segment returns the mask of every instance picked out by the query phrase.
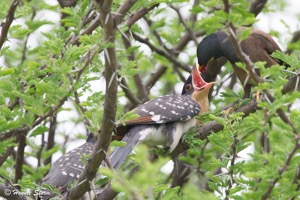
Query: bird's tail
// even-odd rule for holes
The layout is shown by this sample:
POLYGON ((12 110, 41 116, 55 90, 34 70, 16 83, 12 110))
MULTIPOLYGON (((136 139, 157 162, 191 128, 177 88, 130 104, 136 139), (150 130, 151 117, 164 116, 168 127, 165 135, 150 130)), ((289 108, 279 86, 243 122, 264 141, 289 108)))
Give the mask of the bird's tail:
POLYGON ((140 131, 143 130, 145 125, 141 125, 143 126, 134 126, 127 132, 122 140, 122 141, 126 142, 126 145, 125 146, 116 148, 111 154, 110 153, 109 159, 112 165, 115 169, 119 168, 124 162, 128 156, 131 152, 134 147, 140 140, 141 136, 140 131))

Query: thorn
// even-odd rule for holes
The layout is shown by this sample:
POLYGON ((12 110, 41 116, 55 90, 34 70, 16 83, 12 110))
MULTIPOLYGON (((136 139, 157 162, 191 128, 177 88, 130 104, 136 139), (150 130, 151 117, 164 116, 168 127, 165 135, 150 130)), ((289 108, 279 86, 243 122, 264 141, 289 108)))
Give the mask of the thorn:
POLYGON ((106 16, 105 23, 105 25, 107 25, 109 20, 110 15, 109 12, 106 16))
POLYGON ((245 87, 250 77, 249 73, 248 72, 245 80, 243 84, 243 87, 245 87))
POLYGON ((125 89, 129 90, 129 88, 124 85, 120 83, 120 87, 124 88, 125 89))
POLYGON ((295 90, 296 92, 299 85, 299 76, 298 74, 296 81, 294 92, 295 90))
POLYGON ((117 12, 110 12, 115 15, 123 16, 123 15, 117 12))
POLYGON ((108 63, 111 65, 111 63, 108 51, 106 50, 108 49, 104 49, 104 53, 106 58, 107 58, 108 63))
POLYGON ((115 71, 112 75, 108 85, 107 88, 108 89, 111 85, 113 81, 114 80, 117 73, 115 71))
POLYGON ((130 40, 124 32, 122 31, 117 27, 118 30, 125 39, 129 42, 130 42, 130 40))
POLYGON ((264 96, 267 101, 267 102, 271 104, 272 103, 268 97, 267 94, 264 94, 264 96))
POLYGON ((294 72, 284 69, 282 69, 282 71, 296 75, 300 75, 298 73, 294 72))

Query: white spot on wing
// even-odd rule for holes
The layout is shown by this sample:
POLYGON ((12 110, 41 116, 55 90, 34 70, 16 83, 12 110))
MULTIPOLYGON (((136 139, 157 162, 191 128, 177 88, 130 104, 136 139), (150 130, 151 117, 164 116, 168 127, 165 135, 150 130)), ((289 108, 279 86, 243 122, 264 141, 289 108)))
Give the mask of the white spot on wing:
POLYGON ((66 176, 67 174, 67 172, 66 171, 62 171, 62 175, 66 176))
POLYGON ((161 117, 160 115, 155 115, 151 117, 152 120, 156 122, 160 121, 161 117))

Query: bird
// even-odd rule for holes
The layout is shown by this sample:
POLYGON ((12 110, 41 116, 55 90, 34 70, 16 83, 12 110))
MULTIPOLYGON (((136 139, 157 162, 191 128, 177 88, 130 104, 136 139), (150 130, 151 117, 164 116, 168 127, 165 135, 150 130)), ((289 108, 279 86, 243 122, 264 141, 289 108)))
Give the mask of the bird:
MULTIPOLYGON (((240 60, 236 53, 233 45, 228 35, 223 31, 218 31, 214 33, 203 38, 203 40, 198 44, 197 49, 197 55, 198 63, 200 67, 200 71, 205 75, 206 69, 210 62, 219 58, 224 57, 230 62, 233 68, 235 74, 243 85, 244 87, 244 97, 249 97, 251 88, 252 85, 256 85, 256 83, 248 77, 248 73, 244 70, 238 67, 237 67, 236 63, 241 61, 240 60)), ((264 32, 260 30, 254 29, 246 40, 241 41, 241 47, 244 53, 247 54, 252 62, 264 61, 266 62, 265 67, 271 67, 272 65, 281 64, 279 61, 271 57, 271 54, 276 51, 281 51, 281 50, 277 43, 273 40, 271 36, 264 32)))
POLYGON ((122 147, 118 147, 110 154, 109 159, 113 168, 117 169, 122 165, 135 146, 139 143, 144 143, 150 146, 159 145, 164 145, 166 149, 172 152, 178 144, 182 136, 189 128, 194 127, 197 123, 196 116, 204 112, 208 111, 209 106, 208 95, 210 89, 216 82, 207 83, 202 78, 198 68, 195 64, 191 74, 185 83, 181 95, 168 95, 156 98, 136 107, 136 108, 130 112, 138 116, 134 118, 121 123, 116 128, 116 135, 123 135, 122 141, 126 142, 126 145, 122 147))
MULTIPOLYGON (((69 185, 74 182, 78 179, 85 166, 85 162, 82 161, 85 159, 87 164, 90 155, 94 149, 95 145, 95 138, 92 133, 90 133, 85 143, 79 147, 75 148, 59 158, 53 163, 48 173, 43 180, 43 184, 51 185, 57 189, 62 197, 66 193, 69 185)), ((47 188, 43 188, 39 193, 39 199, 46 200, 55 197, 57 193, 50 192, 47 188)))
MULTIPOLYGON (((194 117, 203 112, 208 111, 209 104, 208 99, 208 94, 209 90, 215 82, 206 83, 202 78, 198 69, 195 64, 192 73, 186 81, 183 87, 182 95, 167 95, 149 101, 135 108, 132 112, 139 115, 136 118, 117 124, 115 134, 118 138, 122 138, 122 141, 126 142, 126 146, 117 148, 109 155, 109 159, 115 169, 119 168, 131 152, 134 146, 140 142, 144 142, 150 146, 164 144, 171 152, 175 149, 183 133, 191 127, 195 126, 197 121, 194 117)), ((58 189, 61 196, 65 195, 69 185, 78 179, 85 166, 82 160, 82 155, 90 155, 95 147, 95 138, 91 132, 86 143, 72 150, 59 158, 54 162, 44 180, 43 184, 51 185, 58 189)), ((56 194, 44 188, 41 192, 39 199, 45 200, 54 197, 56 194)))

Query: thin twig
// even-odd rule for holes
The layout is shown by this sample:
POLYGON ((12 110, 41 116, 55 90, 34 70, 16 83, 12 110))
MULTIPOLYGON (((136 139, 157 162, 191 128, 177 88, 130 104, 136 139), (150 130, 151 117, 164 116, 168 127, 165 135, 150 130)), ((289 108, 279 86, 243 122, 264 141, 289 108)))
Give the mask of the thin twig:
MULTIPOLYGON (((134 102, 131 99, 131 103, 133 103, 132 107, 136 107, 137 104, 135 104, 139 101, 140 103, 148 99, 148 97, 147 99, 148 93, 144 84, 141 78, 140 74, 136 74, 135 76, 134 74, 134 79, 135 85, 137 89, 137 96, 136 100, 139 100, 134 102)), ((128 49, 132 46, 129 37, 130 34, 128 30, 124 35, 122 33, 122 40, 126 49, 128 49)), ((136 53, 132 52, 126 57, 131 61, 135 61, 135 54, 136 53)))
POLYGON ((179 18, 179 20, 182 24, 186 30, 190 35, 190 36, 192 39, 196 47, 198 44, 198 43, 197 39, 193 30, 189 27, 188 26, 182 16, 179 10, 179 9, 172 5, 170 7, 176 12, 179 18))
POLYGON ((117 11, 117 15, 115 15, 115 22, 117 25, 121 23, 121 22, 125 16, 129 11, 135 3, 137 1, 135 0, 128 0, 126 1, 121 5, 117 11))
POLYGON ((229 173, 228 187, 225 191, 225 200, 229 200, 230 190, 233 186, 235 182, 234 175, 234 168, 235 162, 237 155, 237 147, 239 140, 237 135, 235 134, 234 133, 233 139, 233 143, 231 145, 232 155, 230 162, 229 170, 228 175, 229 173))
POLYGON ((148 8, 146 7, 140 9, 134 13, 129 17, 127 18, 125 23, 128 28, 130 29, 132 25, 136 23, 136 22, 142 18, 150 11, 159 6, 159 4, 155 4, 148 8))
POLYGON ((18 1, 20 0, 14 0, 10 6, 4 23, 1 24, 2 27, 0 35, 0 49, 1 49, 3 45, 7 38, 8 31, 14 19, 14 17, 16 9, 20 2, 18 1))
POLYGON ((14 183, 18 183, 18 180, 22 179, 23 173, 22 169, 23 169, 24 156, 24 152, 26 144, 26 135, 24 134, 19 134, 17 137, 19 142, 16 156, 15 173, 15 178, 14 183))
POLYGON ((132 33, 133 37, 138 41, 145 44, 154 52, 165 57, 173 63, 173 64, 187 72, 190 72, 191 70, 188 66, 181 63, 177 60, 177 58, 168 52, 165 51, 159 48, 158 48, 153 44, 147 38, 145 39, 141 37, 137 34, 133 32, 132 33))
MULTIPOLYGON (((56 115, 57 115, 56 113, 51 117, 50 122, 47 141, 46 147, 46 151, 48 151, 54 147, 55 143, 54 139, 55 137, 55 133, 57 125, 57 120, 56 115)), ((52 159, 52 156, 51 156, 47 158, 43 161, 44 165, 50 164, 52 159)))

